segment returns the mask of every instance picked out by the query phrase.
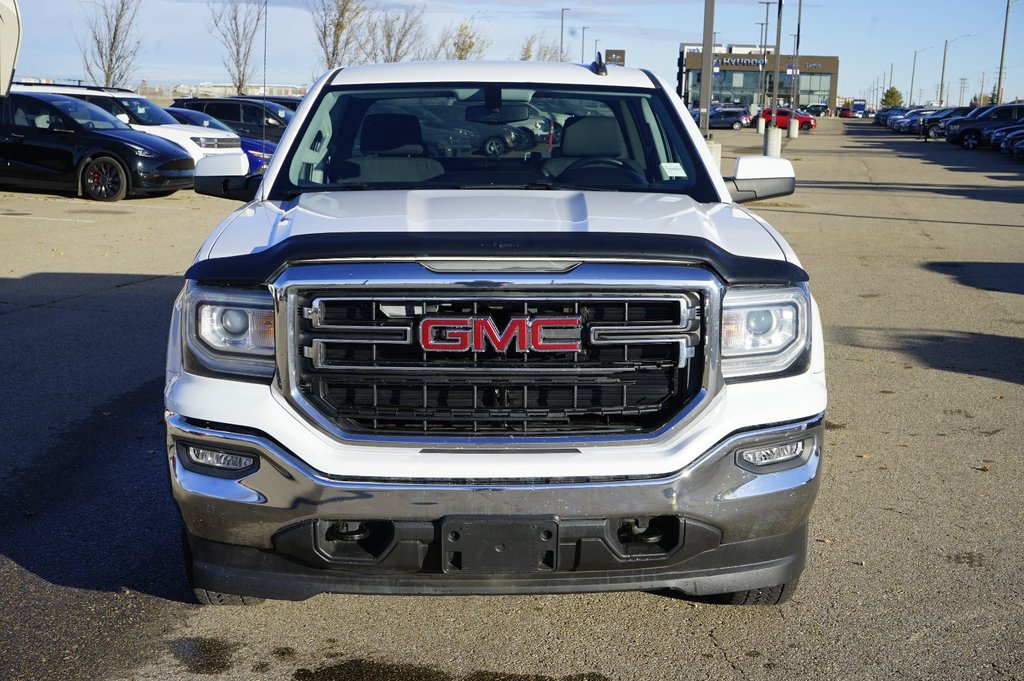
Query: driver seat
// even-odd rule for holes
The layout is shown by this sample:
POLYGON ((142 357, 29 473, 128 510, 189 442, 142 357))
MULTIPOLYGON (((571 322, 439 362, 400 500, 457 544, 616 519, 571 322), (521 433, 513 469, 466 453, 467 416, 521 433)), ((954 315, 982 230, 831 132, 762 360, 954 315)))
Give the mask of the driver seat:
POLYGON ((587 116, 570 119, 562 131, 561 155, 550 159, 544 165, 544 170, 552 176, 557 176, 573 163, 585 158, 608 157, 619 158, 623 151, 624 145, 616 118, 609 116, 587 116))

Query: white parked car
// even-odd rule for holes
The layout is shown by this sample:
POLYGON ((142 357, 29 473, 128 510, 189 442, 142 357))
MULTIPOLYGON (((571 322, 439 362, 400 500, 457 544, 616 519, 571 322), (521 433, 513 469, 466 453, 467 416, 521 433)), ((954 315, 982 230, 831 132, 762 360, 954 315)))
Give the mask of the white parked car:
POLYGON ((95 104, 137 130, 152 134, 178 144, 197 162, 202 158, 213 155, 231 155, 246 159, 238 136, 232 132, 197 126, 180 124, 159 106, 138 94, 126 89, 86 86, 15 83, 12 87, 12 92, 44 92, 74 97, 95 104))

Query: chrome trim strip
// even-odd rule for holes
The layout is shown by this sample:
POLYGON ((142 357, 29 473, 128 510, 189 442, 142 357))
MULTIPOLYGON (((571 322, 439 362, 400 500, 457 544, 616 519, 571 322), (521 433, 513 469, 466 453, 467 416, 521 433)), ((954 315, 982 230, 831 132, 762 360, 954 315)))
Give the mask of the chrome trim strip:
MULTIPOLYGON (((538 486, 527 478, 521 483, 490 484, 485 478, 465 484, 423 480, 377 479, 344 478, 327 474, 312 467, 291 452, 268 438, 250 434, 222 431, 189 423, 184 416, 165 411, 169 452, 174 447, 176 439, 186 439, 205 445, 236 449, 241 445, 256 450, 262 455, 281 460, 318 485, 351 490, 478 490, 482 487, 492 490, 520 490, 538 486)), ((785 424, 734 433, 717 442, 699 457, 679 470, 634 480, 606 480, 583 482, 559 482, 557 477, 542 485, 542 489, 579 489, 670 485, 680 480, 691 477, 701 468, 716 460, 722 453, 777 440, 789 439, 800 433, 822 432, 824 413, 785 424)), ((436 448, 425 448, 423 453, 436 453, 444 451, 436 448)), ((812 459, 821 452, 807 452, 807 458, 812 459)), ((737 466, 737 471, 751 472, 737 466)))
POLYGON ((466 444, 476 446, 520 446, 529 449, 548 444, 562 445, 613 446, 628 442, 632 444, 654 444, 669 438, 701 414, 721 388, 719 323, 725 286, 707 269, 682 265, 643 265, 588 261, 566 273, 433 273, 416 260, 376 259, 289 266, 270 286, 274 295, 278 382, 282 395, 303 419, 334 440, 365 445, 403 445, 432 447, 466 444), (298 313, 297 291, 311 289, 354 291, 368 288, 401 291, 404 295, 397 299, 408 300, 410 291, 424 290, 434 293, 450 288, 452 296, 443 299, 525 296, 530 293, 553 300, 609 300, 661 298, 687 292, 700 293, 704 302, 704 369, 702 387, 678 414, 657 431, 638 435, 575 435, 538 437, 524 435, 419 437, 353 433, 342 430, 326 418, 299 392, 297 364, 291 360, 291 348, 297 348, 296 325, 290 322, 298 313))

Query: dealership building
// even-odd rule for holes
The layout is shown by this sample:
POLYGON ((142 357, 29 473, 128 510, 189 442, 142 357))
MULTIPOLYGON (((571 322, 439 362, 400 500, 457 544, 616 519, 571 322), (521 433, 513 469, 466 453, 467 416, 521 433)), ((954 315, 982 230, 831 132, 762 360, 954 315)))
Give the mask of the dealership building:
MULTIPOLYGON (((712 101, 734 103, 760 108, 762 86, 767 87, 767 96, 771 97, 773 93, 772 83, 776 59, 770 47, 766 55, 758 45, 714 45, 713 69, 712 101)), ((793 80, 797 77, 797 106, 822 103, 832 108, 836 107, 839 63, 837 56, 800 55, 799 59, 783 54, 780 61, 779 103, 785 107, 792 103, 793 80)), ((696 104, 700 96, 702 49, 700 45, 680 44, 677 92, 689 106, 696 104)))

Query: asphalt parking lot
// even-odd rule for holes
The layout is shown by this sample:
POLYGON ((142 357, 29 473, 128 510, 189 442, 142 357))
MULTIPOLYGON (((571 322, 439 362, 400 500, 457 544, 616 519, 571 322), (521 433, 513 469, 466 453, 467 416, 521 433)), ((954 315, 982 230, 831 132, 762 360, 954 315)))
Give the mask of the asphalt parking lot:
MULTIPOLYGON (((824 317, 830 398, 823 484, 812 519, 808 565, 793 601, 780 607, 728 608, 643 593, 510 597, 408 597, 322 596, 300 603, 271 602, 251 609, 194 606, 181 567, 177 516, 167 489, 161 422, 163 366, 168 312, 197 246, 233 204, 180 191, 172 197, 99 204, 66 196, 0 192, 0 339, 5 396, 0 407, 0 679, 222 679, 527 681, 804 678, 827 679, 1024 679, 1024 541, 1021 537, 1024 457, 1024 166, 997 154, 894 136, 868 121, 825 119, 817 130, 785 142, 783 155, 797 167, 798 189, 794 195, 749 205, 782 232, 803 259, 824 317)), ((717 132, 727 173, 738 154, 760 152, 760 137, 745 130, 717 132)))

